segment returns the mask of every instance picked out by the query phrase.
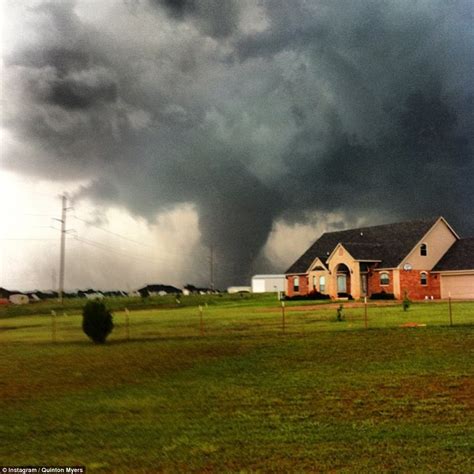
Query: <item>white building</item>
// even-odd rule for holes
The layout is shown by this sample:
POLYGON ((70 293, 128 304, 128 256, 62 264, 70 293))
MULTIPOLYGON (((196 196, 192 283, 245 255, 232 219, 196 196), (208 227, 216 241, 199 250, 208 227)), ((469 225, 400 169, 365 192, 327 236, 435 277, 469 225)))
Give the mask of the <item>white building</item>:
POLYGON ((270 275, 253 275, 251 285, 253 293, 274 292, 285 292, 285 275, 276 274, 270 275))
POLYGON ((11 296, 10 294, 9 301, 13 304, 20 305, 27 304, 29 303, 29 299, 27 295, 23 294, 12 294, 11 296))

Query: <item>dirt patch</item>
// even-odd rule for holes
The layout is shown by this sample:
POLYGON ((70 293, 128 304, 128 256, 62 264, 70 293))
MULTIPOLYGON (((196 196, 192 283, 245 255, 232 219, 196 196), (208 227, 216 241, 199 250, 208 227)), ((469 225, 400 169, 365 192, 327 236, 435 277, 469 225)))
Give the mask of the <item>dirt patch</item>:
POLYGON ((40 324, 36 324, 34 325, 30 325, 12 326, 0 326, 0 331, 4 331, 15 330, 22 329, 20 330, 26 329, 39 327, 42 325, 40 324))

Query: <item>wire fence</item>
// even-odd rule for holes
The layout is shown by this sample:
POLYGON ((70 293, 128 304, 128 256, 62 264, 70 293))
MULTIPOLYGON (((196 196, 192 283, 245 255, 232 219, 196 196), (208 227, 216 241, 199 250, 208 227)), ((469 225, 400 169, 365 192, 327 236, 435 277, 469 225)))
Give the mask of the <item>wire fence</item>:
MULTIPOLYGON (((223 307, 202 305, 177 309, 154 309, 117 311, 113 313, 114 328, 108 340, 113 341, 133 341, 149 339, 186 338, 292 336, 302 337, 315 335, 321 331, 357 331, 381 329, 419 329, 435 327, 473 326, 474 320, 474 302, 452 301, 416 303, 405 311, 401 304, 393 305, 349 303, 308 306, 287 306, 283 303, 273 306, 251 307, 223 307)), ((0 340, 4 342, 25 343, 63 343, 88 340, 82 330, 82 315, 52 311, 50 315, 18 317, 0 320, 0 340)))

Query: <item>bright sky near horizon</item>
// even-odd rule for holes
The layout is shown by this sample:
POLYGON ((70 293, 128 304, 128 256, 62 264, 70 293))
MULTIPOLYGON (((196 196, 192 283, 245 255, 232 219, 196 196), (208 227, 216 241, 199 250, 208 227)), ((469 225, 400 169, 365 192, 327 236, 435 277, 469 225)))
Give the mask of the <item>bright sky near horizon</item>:
MULTIPOLYGON (((90 203, 77 204, 71 203, 67 215, 66 270, 65 287, 69 290, 88 288, 134 290, 147 283, 164 282, 182 287, 187 283, 209 284, 209 249, 199 245, 199 232, 196 212, 189 206, 161 215, 156 223, 151 224, 142 219, 134 219, 129 213, 115 209, 103 210, 90 203), (182 270, 190 267, 198 268, 195 272, 182 270)), ((0 201, 2 205, 2 219, 0 227, 0 287, 24 291, 38 289, 58 289, 60 239, 61 197, 64 192, 72 194, 79 185, 67 185, 25 178, 10 172, 0 171, 0 201)), ((289 254, 293 258, 313 239, 317 230, 312 226, 298 226, 290 227, 280 224, 271 235, 267 247, 268 256, 285 266, 289 254)), ((217 264, 214 272, 228 271, 228 267, 217 264)), ((249 284, 238 280, 236 283, 249 284)))

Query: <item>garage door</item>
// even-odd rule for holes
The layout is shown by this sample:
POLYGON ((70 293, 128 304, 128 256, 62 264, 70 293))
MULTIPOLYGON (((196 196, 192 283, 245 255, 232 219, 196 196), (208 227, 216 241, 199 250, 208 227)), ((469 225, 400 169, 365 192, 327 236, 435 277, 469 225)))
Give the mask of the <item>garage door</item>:
POLYGON ((253 279, 252 282, 252 292, 255 293, 261 293, 265 292, 265 280, 263 279, 253 279))
POLYGON ((467 299, 474 299, 474 275, 441 275, 441 298, 448 298, 450 293, 452 298, 467 299))

